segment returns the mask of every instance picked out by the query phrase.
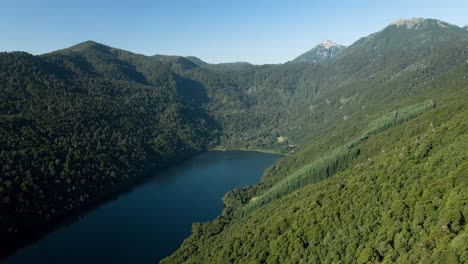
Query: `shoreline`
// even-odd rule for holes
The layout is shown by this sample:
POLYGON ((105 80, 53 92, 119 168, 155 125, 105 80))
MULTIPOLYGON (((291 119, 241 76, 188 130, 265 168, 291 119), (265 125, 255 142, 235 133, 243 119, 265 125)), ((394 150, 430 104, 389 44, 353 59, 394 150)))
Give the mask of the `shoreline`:
POLYGON ((231 148, 225 147, 227 148, 219 147, 215 147, 207 150, 208 151, 237 151, 254 152, 265 153, 269 154, 273 154, 281 156, 281 157, 288 156, 288 154, 285 154, 278 151, 267 149, 258 149, 240 148, 231 148))
POLYGON ((108 202, 118 199, 119 197, 128 193, 139 186, 158 176, 153 173, 158 173, 173 166, 181 163, 195 156, 205 152, 208 150, 203 150, 181 155, 174 160, 158 165, 160 166, 152 164, 151 160, 144 162, 140 168, 138 168, 140 174, 131 179, 125 183, 120 183, 97 195, 87 203, 71 211, 62 213, 48 222, 41 222, 34 228, 30 229, 14 238, 7 244, 1 246, 3 247, 0 251, 0 263, 22 249, 32 245, 46 236, 61 228, 72 224, 80 219, 90 212, 104 205, 108 202))
POLYGON ((216 147, 214 148, 208 148, 204 150, 193 153, 188 153, 185 155, 179 156, 177 160, 170 161, 161 166, 152 166, 151 161, 147 161, 140 169, 141 175, 134 178, 126 183, 122 183, 117 186, 102 193, 87 203, 72 211, 61 215, 49 222, 40 223, 36 228, 32 229, 27 232, 20 234, 0 251, 0 262, 6 259, 22 249, 32 245, 48 235, 61 228, 72 224, 80 219, 90 212, 102 206, 108 202, 115 200, 157 176, 156 174, 173 166, 180 164, 189 159, 204 153, 214 151, 234 151, 255 152, 272 154, 281 156, 279 158, 286 156, 278 152, 256 149, 228 149, 216 147))

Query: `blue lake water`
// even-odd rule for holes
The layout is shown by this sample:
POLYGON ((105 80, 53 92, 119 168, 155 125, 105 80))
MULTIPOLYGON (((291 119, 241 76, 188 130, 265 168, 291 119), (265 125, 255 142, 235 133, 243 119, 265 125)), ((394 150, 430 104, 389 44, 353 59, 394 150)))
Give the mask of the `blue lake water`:
POLYGON ((212 220, 221 213, 223 207, 222 196, 231 189, 258 182, 264 170, 276 161, 277 155, 255 152, 229 151, 214 151, 201 154, 179 164, 154 174, 151 180, 91 211, 70 225, 62 227, 29 246, 19 250, 13 255, 0 262, 6 264, 31 263, 81 263, 155 263, 176 250, 186 237, 190 235, 192 223, 212 220))

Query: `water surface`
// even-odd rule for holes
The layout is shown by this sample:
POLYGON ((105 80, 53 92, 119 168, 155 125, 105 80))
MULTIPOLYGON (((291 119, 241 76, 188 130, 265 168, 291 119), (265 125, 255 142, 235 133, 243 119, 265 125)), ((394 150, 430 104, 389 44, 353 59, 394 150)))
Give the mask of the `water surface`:
POLYGON ((140 263, 156 263, 161 259, 175 251, 185 238, 190 235, 191 223, 212 220, 221 213, 223 207, 222 196, 231 189, 258 182, 265 169, 271 165, 278 157, 277 155, 254 152, 228 151, 214 151, 201 154, 175 166, 154 174, 153 179, 88 213, 80 219, 68 226, 62 227, 33 244, 17 252, 0 263, 16 264, 21 263, 140 263))

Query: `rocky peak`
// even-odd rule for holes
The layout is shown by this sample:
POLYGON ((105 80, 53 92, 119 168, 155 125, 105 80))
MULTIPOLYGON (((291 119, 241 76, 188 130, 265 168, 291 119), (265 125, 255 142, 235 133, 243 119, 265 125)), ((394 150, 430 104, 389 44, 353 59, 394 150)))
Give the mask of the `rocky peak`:
POLYGON ((412 18, 410 19, 399 19, 391 23, 390 26, 402 27, 406 27, 408 29, 418 29, 423 26, 428 25, 437 25, 437 26, 442 28, 446 28, 450 26, 450 24, 442 21, 433 19, 417 18, 412 18))
POLYGON ((311 63, 316 63, 324 61, 330 61, 345 49, 345 46, 340 45, 330 40, 327 40, 322 42, 307 52, 299 56, 292 61, 294 62, 298 62, 302 63, 306 62, 311 63))
POLYGON ((330 40, 325 40, 327 41, 324 41, 318 45, 325 47, 325 48, 329 49, 333 47, 337 47, 342 46, 330 40))

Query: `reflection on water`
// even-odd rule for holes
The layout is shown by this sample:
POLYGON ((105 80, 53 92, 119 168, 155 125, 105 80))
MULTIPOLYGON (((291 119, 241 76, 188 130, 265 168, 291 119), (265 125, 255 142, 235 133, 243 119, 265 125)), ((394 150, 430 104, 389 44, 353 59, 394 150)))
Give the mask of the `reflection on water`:
POLYGON ((254 152, 224 151, 215 151, 202 154, 154 175, 154 179, 147 182, 90 212, 78 221, 58 229, 37 242, 17 252, 0 263, 139 263, 155 263, 175 250, 190 233, 191 223, 212 220, 221 212, 223 206, 221 198, 230 189, 255 183, 259 180, 264 170, 277 159, 278 155, 254 152))

